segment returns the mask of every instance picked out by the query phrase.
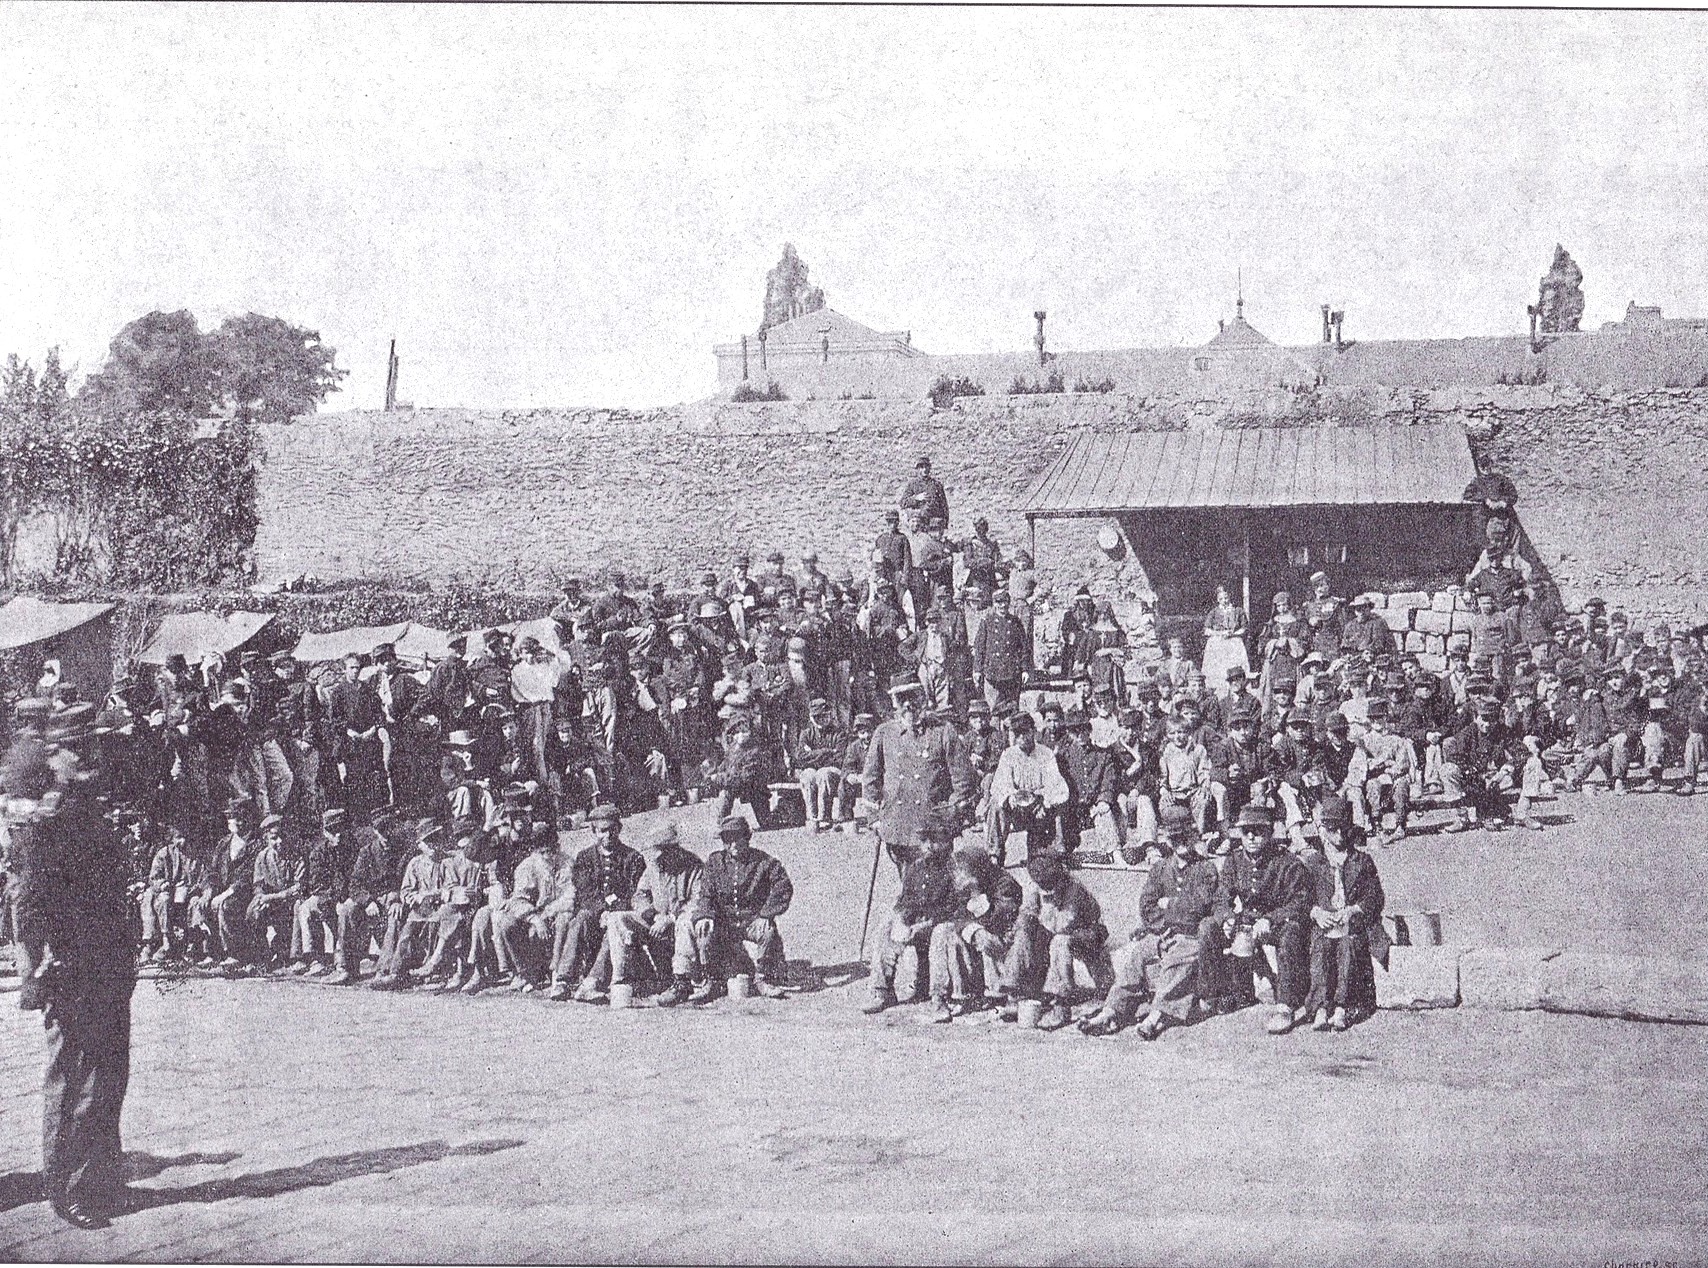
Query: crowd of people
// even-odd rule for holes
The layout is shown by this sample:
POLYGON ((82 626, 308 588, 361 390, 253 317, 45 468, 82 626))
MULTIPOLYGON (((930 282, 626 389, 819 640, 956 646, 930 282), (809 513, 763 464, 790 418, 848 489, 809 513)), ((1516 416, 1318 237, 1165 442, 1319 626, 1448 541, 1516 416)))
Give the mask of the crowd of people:
POLYGON ((828 575, 810 549, 794 571, 778 551, 757 572, 744 554, 689 595, 568 580, 543 638, 490 630, 453 638, 434 664, 411 670, 391 645, 349 650, 337 664, 299 664, 289 651, 183 659, 120 679, 104 701, 87 701, 51 667, 12 708, 15 731, 3 770, 13 935, 22 940, 29 891, 17 842, 53 819, 54 791, 75 777, 120 842, 141 956, 247 972, 291 972, 388 989, 515 989, 586 1001, 625 997, 643 983, 666 1005, 786 986, 780 919, 793 899, 786 868, 752 842, 756 827, 874 828, 901 875, 901 898, 876 937, 869 1011, 888 1008, 902 948, 915 945, 937 1019, 992 1003, 1015 1015, 1031 1000, 1054 1025, 1077 992, 1106 996, 1081 1027, 1102 1034, 1137 1021, 1140 1034, 1266 992, 1277 1029, 1342 1026, 1370 1001, 1367 958, 1382 955, 1381 886, 1368 849, 1407 838, 1425 801, 1448 811, 1442 830, 1539 824, 1536 801, 1601 773, 1609 789, 1696 788, 1708 732, 1701 630, 1639 629, 1595 599, 1569 617, 1520 549, 1507 487, 1488 491, 1485 547, 1461 587, 1475 609, 1438 672, 1401 646, 1365 594, 1343 599, 1320 570, 1300 597, 1278 592, 1259 624, 1218 588, 1194 656, 1179 637, 1158 641, 1151 598, 1077 593, 1052 620, 1025 552, 1006 552, 982 518, 951 540, 947 494, 924 460, 873 533, 867 570, 828 575), (1146 869, 1142 925, 1115 947, 1077 867, 1146 869), (703 800, 714 802, 718 840, 694 851, 668 822, 632 847, 621 838, 625 815, 703 800), (573 855, 562 844, 565 828, 590 828, 595 842, 573 855))

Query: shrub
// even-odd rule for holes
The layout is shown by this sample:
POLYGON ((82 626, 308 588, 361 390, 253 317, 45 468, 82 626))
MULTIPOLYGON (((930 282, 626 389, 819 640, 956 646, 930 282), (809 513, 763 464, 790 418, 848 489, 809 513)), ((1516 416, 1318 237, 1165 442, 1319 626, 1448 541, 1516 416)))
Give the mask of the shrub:
POLYGON ((732 401, 739 403, 766 402, 784 401, 789 399, 787 395, 776 381, 771 381, 764 390, 755 390, 747 381, 740 384, 732 395, 732 401))
POLYGON ((1056 394, 1066 392, 1065 379, 1059 370, 1053 370, 1047 378, 1041 382, 1035 380, 1029 383, 1023 376, 1016 376, 1010 386, 1008 395, 1056 394))
POLYGON ((1093 382, 1082 377, 1077 380, 1073 390, 1077 393, 1108 393, 1113 391, 1116 385, 1115 380, 1111 377, 1106 376, 1093 382))
POLYGON ((952 379, 945 375, 938 378, 931 387, 928 396, 935 408, 947 408, 956 397, 981 396, 985 394, 982 386, 964 377, 957 377, 952 379))

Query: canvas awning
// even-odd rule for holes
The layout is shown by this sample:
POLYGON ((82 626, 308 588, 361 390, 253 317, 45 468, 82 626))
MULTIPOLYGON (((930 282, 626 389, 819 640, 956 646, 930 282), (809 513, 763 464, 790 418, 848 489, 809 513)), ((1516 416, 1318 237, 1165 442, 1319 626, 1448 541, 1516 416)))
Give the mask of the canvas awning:
POLYGON ((367 655, 380 643, 397 643, 409 628, 409 622, 401 622, 393 625, 374 627, 356 627, 325 633, 307 633, 302 635, 292 654, 298 662, 308 664, 337 660, 351 652, 367 655))
POLYGON ((0 651, 31 646, 60 636, 108 614, 115 605, 108 603, 58 603, 39 599, 32 596, 18 596, 0 608, 0 651))
POLYGON ((166 616, 154 636, 137 658, 144 664, 163 664, 170 655, 179 654, 193 660, 208 650, 227 656, 245 647, 275 618, 275 614, 238 611, 224 617, 211 613, 181 613, 166 616))
POLYGON ((1036 480, 1019 508, 1027 517, 1064 517, 1163 508, 1245 508, 1345 505, 1458 503, 1476 470, 1463 426, 1452 422, 1411 425, 1221 429, 1206 431, 1084 433, 1036 480))

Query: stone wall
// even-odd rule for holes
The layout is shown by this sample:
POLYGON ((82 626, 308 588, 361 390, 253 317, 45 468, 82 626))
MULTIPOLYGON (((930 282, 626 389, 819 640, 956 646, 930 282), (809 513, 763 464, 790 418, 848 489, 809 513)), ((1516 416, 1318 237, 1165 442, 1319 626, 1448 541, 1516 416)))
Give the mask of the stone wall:
MULTIPOLYGON (((734 550, 783 549, 793 565, 803 547, 817 547, 827 568, 860 570, 881 510, 892 504, 918 453, 929 453, 950 492, 953 535, 982 512, 1005 543, 1025 542, 1024 520, 1014 510, 1028 484, 1082 431, 1265 425, 1345 425, 1454 417, 1468 424, 1480 456, 1516 479, 1525 528, 1572 605, 1594 592, 1637 613, 1699 619, 1708 614, 1707 506, 1701 476, 1708 468, 1708 389, 1594 393, 1546 385, 1425 391, 1373 388, 1228 394, 1217 400, 1121 394, 967 398, 936 412, 924 401, 799 401, 744 405, 712 402, 644 411, 597 410, 355 412, 319 415, 266 430, 257 557, 263 578, 294 576, 464 579, 519 588, 610 563, 678 586, 709 566, 723 575, 734 550)), ((1105 564, 1093 541, 1098 521, 1075 521, 1039 529, 1039 562, 1045 576, 1066 581, 1105 564)))

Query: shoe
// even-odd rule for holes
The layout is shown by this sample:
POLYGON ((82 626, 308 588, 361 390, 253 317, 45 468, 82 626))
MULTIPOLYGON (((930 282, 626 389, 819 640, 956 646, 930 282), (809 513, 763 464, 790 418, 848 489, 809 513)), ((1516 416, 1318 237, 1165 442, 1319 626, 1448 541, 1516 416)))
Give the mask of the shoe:
POLYGON ((708 978, 694 983, 688 998, 688 1002, 694 1004, 700 1004, 708 1002, 716 997, 718 993, 718 986, 708 978))
POLYGON ((1541 821, 1532 816, 1526 816, 1522 821, 1523 827, 1529 830, 1537 831, 1541 831, 1545 828, 1541 821))
POLYGON ((442 972, 442 966, 435 963, 430 962, 410 971, 408 976, 414 980, 424 982, 439 976, 442 972))
POLYGON ((1118 1032, 1121 1027, 1116 1017, 1099 1013, 1079 1022, 1077 1028, 1083 1034, 1090 1037, 1108 1037, 1118 1032))
POLYGON ((283 970, 293 976, 304 976, 311 970, 312 964, 310 961, 299 960, 291 963, 283 970))
POLYGON ((691 988, 686 980, 678 978, 667 989, 656 996, 654 1002, 661 1007, 676 1007, 690 998, 691 988))
POLYGON ((1314 1031, 1326 1031, 1330 1029, 1330 1019, 1327 1009, 1318 1009, 1310 1027, 1314 1031))
POLYGON ((1407 835, 1407 828, 1403 825, 1397 825, 1389 835, 1389 842, 1394 843, 1406 839, 1407 835))
POLYGON ((1044 1031, 1054 1031, 1062 1029, 1071 1024, 1071 1013, 1067 1005, 1057 1002, 1045 1009, 1040 1016, 1037 1028, 1044 1031))
POLYGON ((949 1024, 955 1015, 947 999, 938 999, 933 1001, 931 1010, 926 1016, 925 1020, 931 1024, 949 1024))
POLYGON ((224 970, 233 970, 240 967, 240 962, 237 958, 228 956, 219 962, 217 967, 224 970))
POLYGON ((459 964, 442 985, 441 990, 446 993, 460 991, 466 979, 467 971, 464 966, 459 964))
POLYGON ((1336 1007, 1329 1022, 1329 1028, 1337 1032, 1343 1032, 1350 1027, 1346 1009, 1342 1007, 1336 1007))
MULTIPOLYGON (((600 991, 597 986, 591 978, 586 978, 576 987, 572 996, 573 1001, 590 1004, 602 1002, 606 999, 604 992, 600 991)), ((554 999, 556 988, 554 985, 554 999)))
POLYGON ((1279 1036, 1291 1032, 1297 1023, 1298 1019, 1293 1010, 1284 1005, 1280 1005, 1275 1010, 1273 1014, 1265 1023, 1265 1029, 1268 1034, 1279 1036))
POLYGON ((382 991, 389 991, 402 989, 402 984, 396 975, 388 973, 375 976, 370 983, 370 989, 382 991))
POLYGON ((1614 781, 1612 792, 1616 795, 1622 796, 1627 795, 1628 791, 1625 781, 1622 778, 1614 781))
POLYGON ((572 995, 572 989, 566 981, 554 981, 548 993, 547 998, 553 1001, 564 1001, 570 999, 572 995))
POLYGON ((875 989, 867 1001, 861 1008, 861 1012, 866 1015, 873 1016, 880 1014, 896 1003, 895 997, 892 991, 885 989, 875 989))
POLYGON ((1689 797, 1695 795, 1696 789, 1694 784, 1686 782, 1680 785, 1676 790, 1677 795, 1683 797, 1689 797))
POLYGON ((771 999, 782 999, 789 995, 786 987, 767 981, 764 976, 756 974, 753 981, 753 993, 760 998, 771 999))
POLYGON ((1455 818, 1443 826, 1441 831, 1448 834, 1463 832, 1469 829, 1470 825, 1464 818, 1455 818))
POLYGON ((1161 1014, 1154 1013, 1147 1016, 1136 1028, 1136 1032, 1141 1039, 1148 1041, 1154 1040, 1167 1028, 1167 1019, 1161 1014))
POLYGON ((61 1200, 52 1203, 52 1209, 61 1220, 74 1227, 85 1231, 102 1229, 110 1227, 110 1221, 103 1215, 87 1207, 78 1200, 61 1200))
POLYGON ((346 985, 355 980, 347 969, 339 968, 326 977, 325 984, 336 986, 346 985))
POLYGON ((332 971, 332 965, 317 960, 311 963, 306 970, 304 976, 315 977, 326 975, 332 971))
POLYGON ((165 962, 167 958, 167 953, 165 947, 160 947, 155 949, 147 958, 147 962, 155 964, 161 964, 165 962))
POLYGON ((476 968, 462 987, 461 992, 468 995, 475 995, 486 989, 491 983, 480 969, 476 968))

